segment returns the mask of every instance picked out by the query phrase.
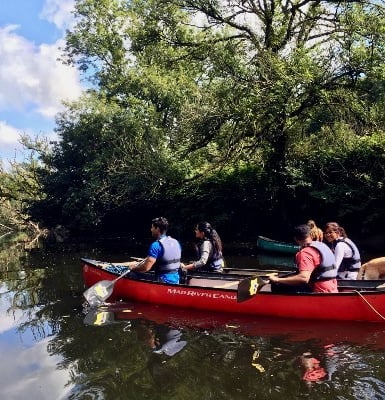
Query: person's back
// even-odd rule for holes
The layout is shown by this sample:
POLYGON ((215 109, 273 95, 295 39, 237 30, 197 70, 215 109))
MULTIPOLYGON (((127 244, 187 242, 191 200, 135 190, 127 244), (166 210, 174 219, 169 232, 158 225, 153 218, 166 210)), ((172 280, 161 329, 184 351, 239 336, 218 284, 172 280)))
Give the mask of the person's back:
MULTIPOLYGON (((156 263, 155 261, 154 267, 156 275, 159 276, 161 281, 171 283, 179 283, 177 282, 169 282, 169 277, 163 275, 175 274, 175 278, 180 275, 178 273, 180 267, 181 253, 181 248, 179 242, 175 239, 165 234, 158 239, 158 241, 162 248, 162 250, 156 258, 156 263)), ((152 255, 151 250, 154 247, 150 247, 149 254, 152 255)))
POLYGON ((168 222, 166 218, 162 217, 152 219, 151 230, 152 238, 156 239, 150 246, 147 256, 141 266, 132 266, 130 277, 138 279, 144 279, 151 280, 152 276, 146 273, 152 269, 155 270, 155 280, 165 283, 174 284, 179 284, 179 274, 181 255, 181 248, 180 244, 177 240, 166 235, 168 227, 168 222))
POLYGON ((311 271, 309 282, 313 292, 335 292, 337 283, 336 281, 337 269, 335 265, 335 261, 334 254, 326 244, 318 241, 312 241, 305 246, 297 253, 298 257, 296 259, 299 271, 311 271), (309 265, 309 251, 312 261, 309 265))

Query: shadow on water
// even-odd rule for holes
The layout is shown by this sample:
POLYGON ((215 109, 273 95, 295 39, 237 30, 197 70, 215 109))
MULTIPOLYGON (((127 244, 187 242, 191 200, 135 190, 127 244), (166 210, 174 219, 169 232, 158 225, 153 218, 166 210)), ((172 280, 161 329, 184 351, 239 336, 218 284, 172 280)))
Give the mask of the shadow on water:
MULTIPOLYGON (((0 349, 2 356, 0 380, 3 399, 112 399, 221 399, 297 399, 309 397, 327 399, 385 399, 385 374, 382 367, 385 344, 385 324, 374 324, 300 321, 250 317, 218 313, 192 312, 183 309, 144 304, 118 303, 91 310, 84 302, 80 258, 86 256, 101 260, 121 261, 128 258, 126 252, 94 247, 20 249, 7 245, 0 249, 0 349)), ((228 266, 250 268, 261 265, 280 265, 260 259, 256 256, 228 258, 228 266)), ((143 252, 131 248, 133 256, 141 256, 143 252)))

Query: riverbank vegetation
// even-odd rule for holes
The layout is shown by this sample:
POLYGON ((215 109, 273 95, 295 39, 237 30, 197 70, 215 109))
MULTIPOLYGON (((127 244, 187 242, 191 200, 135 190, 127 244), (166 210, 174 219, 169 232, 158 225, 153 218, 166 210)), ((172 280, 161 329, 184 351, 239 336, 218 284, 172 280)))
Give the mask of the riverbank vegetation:
POLYGON ((142 233, 148 236, 149 219, 161 214, 169 217, 176 235, 190 237, 193 224, 202 219, 212 222, 225 239, 246 240, 261 234, 288 237, 291 226, 313 217, 321 225, 329 220, 337 220, 356 236, 381 233, 385 220, 385 130, 385 10, 383 1, 340 2, 311 0, 278 2, 274 0, 259 2, 252 0, 216 1, 209 0, 77 0, 76 5, 76 26, 68 32, 62 60, 80 69, 93 85, 80 100, 66 105, 66 111, 57 116, 58 141, 52 144, 24 139, 26 144, 36 157, 8 172, 1 171, 2 214, 5 201, 12 202, 15 209, 43 227, 52 228, 60 224, 75 233, 142 233))

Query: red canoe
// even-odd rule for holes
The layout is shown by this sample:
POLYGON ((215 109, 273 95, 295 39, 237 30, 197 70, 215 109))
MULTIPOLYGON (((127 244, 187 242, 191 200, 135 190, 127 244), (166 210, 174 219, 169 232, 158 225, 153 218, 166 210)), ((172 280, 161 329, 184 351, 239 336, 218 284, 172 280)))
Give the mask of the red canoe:
MULTIPOLYGON (((303 319, 380 322, 385 322, 385 291, 373 288, 369 290, 363 290, 358 284, 354 290, 345 289, 339 293, 302 293, 284 294, 261 291, 248 300, 240 302, 237 301, 239 278, 225 276, 189 276, 187 284, 173 285, 150 281, 138 280, 133 280, 126 276, 115 282, 113 293, 109 301, 128 300, 193 309, 254 315, 303 319)), ((84 281, 87 288, 102 280, 114 280, 118 275, 102 268, 96 260, 82 259, 84 281)), ((350 281, 362 285, 368 281, 350 281)))

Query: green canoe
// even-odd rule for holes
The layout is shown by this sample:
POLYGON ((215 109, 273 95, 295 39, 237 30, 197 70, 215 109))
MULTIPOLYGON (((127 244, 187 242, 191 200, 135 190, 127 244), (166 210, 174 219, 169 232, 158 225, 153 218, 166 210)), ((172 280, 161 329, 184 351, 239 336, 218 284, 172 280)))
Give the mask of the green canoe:
POLYGON ((262 236, 258 236, 257 244, 257 248, 260 250, 271 252, 280 253, 291 254, 295 254, 301 248, 298 245, 279 241, 275 240, 262 236))

